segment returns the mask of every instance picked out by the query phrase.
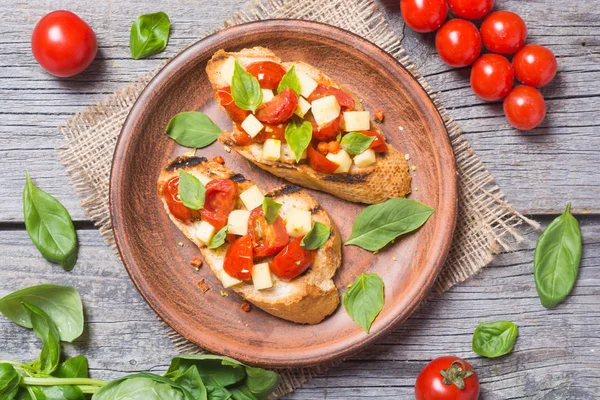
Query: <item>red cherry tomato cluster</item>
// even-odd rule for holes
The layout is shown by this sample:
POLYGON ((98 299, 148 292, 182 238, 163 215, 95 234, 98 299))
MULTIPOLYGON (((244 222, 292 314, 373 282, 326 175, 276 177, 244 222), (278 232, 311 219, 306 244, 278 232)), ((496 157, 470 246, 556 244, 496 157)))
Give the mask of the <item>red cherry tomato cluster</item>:
POLYGON ((418 32, 432 32, 437 30, 435 41, 439 56, 447 64, 453 67, 465 67, 473 64, 470 79, 472 89, 477 96, 486 101, 496 101, 504 99, 504 112, 509 123, 516 128, 522 130, 529 130, 538 126, 545 119, 546 110, 545 101, 537 89, 546 85, 554 78, 557 70, 556 58, 550 50, 542 46, 533 44, 524 45, 527 37, 527 27, 520 15, 507 11, 497 11, 489 14, 494 5, 494 0, 400 0, 400 7, 405 23, 412 29, 418 32), (482 20, 479 30, 476 25, 468 20, 482 20), (524 85, 513 88, 515 77, 524 85), (446 22, 449 11, 457 17, 446 22), (482 47, 486 48, 490 53, 481 55, 482 47), (506 57, 514 54, 512 64, 506 57))

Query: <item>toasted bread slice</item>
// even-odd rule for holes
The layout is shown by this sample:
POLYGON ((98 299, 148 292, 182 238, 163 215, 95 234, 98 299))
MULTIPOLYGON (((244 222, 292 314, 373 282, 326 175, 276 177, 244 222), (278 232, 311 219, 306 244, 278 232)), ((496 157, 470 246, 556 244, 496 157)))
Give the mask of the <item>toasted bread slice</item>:
MULTIPOLYGON (((293 207, 311 211, 313 222, 321 222, 331 228, 331 234, 324 246, 318 249, 313 265, 302 275, 289 281, 280 280, 273 276, 273 285, 270 289, 258 290, 250 283, 243 282, 230 287, 248 301, 267 312, 277 317, 298 323, 317 324, 334 311, 339 304, 339 295, 332 279, 337 269, 341 264, 341 243, 340 234, 328 215, 315 200, 296 186, 287 185, 264 194, 282 204, 279 214, 283 220, 293 207)), ((209 161, 202 157, 179 157, 171 162, 161 173, 158 180, 159 193, 165 182, 177 175, 179 168, 204 179, 231 179, 239 183, 240 193, 255 184, 218 163, 209 161)), ((173 222, 187 237, 199 247, 204 259, 214 274, 223 282, 227 281, 228 276, 223 269, 224 258, 229 244, 227 243, 216 249, 210 249, 196 237, 195 232, 198 223, 185 224, 172 215, 163 196, 161 197, 166 211, 173 222)), ((242 202, 238 201, 237 208, 245 209, 242 202)), ((274 257, 266 257, 262 262, 269 262, 274 257)))
MULTIPOLYGON (((262 158, 262 144, 254 143, 244 146, 237 145, 235 139, 235 131, 240 128, 234 123, 234 132, 224 132, 219 140, 259 167, 277 176, 299 185, 309 188, 326 192, 346 200, 370 204, 379 203, 393 197, 403 197, 410 193, 410 178, 407 161, 404 155, 388 143, 388 153, 377 153, 375 163, 362 169, 353 163, 349 172, 341 174, 328 174, 315 171, 306 162, 296 163, 292 156, 276 161, 267 161, 262 158)), ((297 71, 303 71, 318 83, 342 89, 354 99, 354 111, 364 111, 362 103, 353 95, 317 69, 303 62, 292 62, 281 63, 281 59, 268 49, 260 47, 255 47, 231 54, 220 49, 208 63, 206 70, 215 94, 215 99, 219 102, 216 90, 230 85, 222 73, 225 62, 232 56, 244 67, 254 62, 263 61, 271 61, 279 63, 288 71, 294 64, 297 71)), ((370 129, 386 137, 377 125, 372 120, 370 129)))

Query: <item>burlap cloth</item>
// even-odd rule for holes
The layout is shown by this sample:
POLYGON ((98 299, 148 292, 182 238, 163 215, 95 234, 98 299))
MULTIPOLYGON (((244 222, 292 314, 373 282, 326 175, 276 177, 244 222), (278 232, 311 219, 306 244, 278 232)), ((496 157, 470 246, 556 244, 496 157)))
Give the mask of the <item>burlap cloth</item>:
MULTIPOLYGON (((279 18, 307 19, 331 24, 351 31, 376 44, 400 61, 424 87, 436 105, 445 122, 454 151, 459 177, 459 209, 458 222, 451 250, 435 286, 435 291, 440 293, 475 274, 492 260, 493 255, 501 251, 510 251, 513 244, 521 240, 525 229, 536 226, 535 222, 528 220, 514 210, 504 199, 503 193, 495 183, 492 176, 471 149, 458 124, 451 119, 435 93, 420 74, 404 51, 400 39, 390 28, 372 0, 257 0, 246 5, 223 25, 228 26, 257 20, 279 18)), ((99 228, 103 237, 116 252, 108 206, 109 180, 112 156, 121 127, 136 99, 149 81, 158 72, 158 68, 106 98, 99 104, 73 116, 59 128, 67 143, 59 149, 59 156, 81 198, 81 205, 99 228)), ((315 374, 324 371, 328 366, 313 368, 280 370, 284 378, 276 395, 281 396, 294 390, 315 374)), ((201 352, 202 350, 167 327, 168 333, 180 352, 201 352)))

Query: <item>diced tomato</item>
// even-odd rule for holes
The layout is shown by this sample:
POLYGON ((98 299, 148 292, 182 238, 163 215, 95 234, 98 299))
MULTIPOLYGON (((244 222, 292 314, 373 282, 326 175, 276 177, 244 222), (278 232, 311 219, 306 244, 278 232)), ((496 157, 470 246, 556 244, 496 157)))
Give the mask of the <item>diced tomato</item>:
POLYGON ((244 281, 247 281, 251 279, 251 273, 253 265, 252 246, 252 238, 248 235, 246 235, 233 242, 228 248, 225 256, 223 268, 226 273, 233 278, 244 281))
POLYGON ((352 97, 343 90, 335 87, 319 84, 311 94, 307 100, 311 103, 315 100, 332 95, 335 96, 343 111, 353 110, 355 103, 352 97))
POLYGON ((258 143, 264 143, 268 138, 276 139, 282 141, 282 143, 286 143, 285 136, 285 131, 287 124, 279 124, 275 125, 271 124, 265 124, 265 128, 257 135, 255 136, 253 140, 258 143))
POLYGON ((244 110, 238 107, 235 103, 232 97, 230 87, 225 87, 227 88, 218 89, 217 93, 219 100, 220 105, 224 107, 228 112, 230 116, 234 122, 243 122, 250 113, 250 111, 244 110))
POLYGON ((335 140, 338 133, 341 132, 343 124, 343 114, 341 114, 335 119, 329 122, 321 127, 318 126, 313 116, 309 114, 310 115, 305 116, 305 120, 311 123, 313 129, 312 134, 313 139, 320 141, 328 141, 335 140))
POLYGON ((308 149, 307 156, 309 164, 315 171, 319 172, 328 173, 332 173, 336 171, 339 166, 338 164, 328 159, 323 155, 313 148, 315 147, 309 144, 308 149))
POLYGON ((275 257, 270 265, 270 269, 279 279, 290 280, 296 277, 309 268, 312 264, 316 255, 316 251, 312 250, 306 250, 300 246, 303 236, 297 238, 292 241, 275 257))
POLYGON ((234 131, 233 138, 237 146, 243 146, 250 145, 253 141, 252 137, 249 135, 241 128, 240 124, 236 123, 234 131))
POLYGON ((372 149, 376 152, 387 152, 387 145, 384 138, 380 133, 372 131, 363 131, 359 132, 365 135, 375 137, 375 140, 371 143, 372 144, 368 147, 372 149))
POLYGON ((248 234, 253 238, 253 254, 257 257, 262 257, 275 254, 289 243, 289 237, 281 217, 277 217, 273 224, 268 224, 266 220, 261 205, 251 212, 248 224, 248 234))
POLYGON ((260 106, 256 111, 255 115, 258 120, 264 123, 271 124, 279 124, 284 122, 291 118, 298 104, 298 97, 292 89, 288 88, 277 95, 270 101, 260 106))
POLYGON ((200 212, 202 219, 212 224, 217 230, 223 228, 227 223, 228 216, 235 207, 236 200, 238 196, 238 184, 232 180, 226 179, 216 179, 209 182, 206 186, 206 190, 204 208, 200 212))
POLYGON ((286 72, 286 70, 280 64, 269 61, 263 61, 250 64, 245 70, 258 79, 261 88, 266 89, 276 89, 286 72))
POLYGON ((174 217, 185 223, 189 223, 198 217, 198 212, 190 209, 183 205, 178 193, 179 176, 175 176, 163 184, 161 189, 161 193, 164 197, 167 203, 169 210, 174 217))

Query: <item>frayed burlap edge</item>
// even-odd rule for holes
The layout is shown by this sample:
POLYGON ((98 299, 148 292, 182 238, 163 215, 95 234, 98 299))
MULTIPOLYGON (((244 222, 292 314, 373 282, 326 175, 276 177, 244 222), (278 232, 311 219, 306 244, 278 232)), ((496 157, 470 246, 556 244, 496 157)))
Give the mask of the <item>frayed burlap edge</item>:
MULTIPOLYGON (((455 156, 459 181, 459 211, 457 227, 449 256, 435 285, 435 292, 440 293, 475 274, 492 260, 494 254, 512 250, 514 244, 522 240, 524 232, 531 228, 539 228, 538 224, 517 213, 504 199, 504 195, 463 136, 460 126, 452 120, 436 94, 417 70, 402 48, 401 40, 390 28, 372 1, 350 0, 324 2, 320 0, 256 0, 247 4, 229 20, 224 23, 225 27, 258 20, 278 18, 305 19, 327 23, 347 29, 376 44, 401 62, 426 90, 438 109, 446 125, 455 156)), ((100 230, 101 234, 116 253, 108 204, 108 188, 112 156, 121 127, 136 99, 150 80, 161 69, 163 64, 134 82, 126 86, 95 106, 75 115, 58 128, 67 142, 59 148, 59 158, 64 165, 76 190, 82 198, 81 205, 100 230)), ((324 372, 331 364, 316 367, 280 370, 283 381, 274 397, 283 396, 299 387, 314 375, 324 372)), ((188 353, 203 352, 200 348, 167 327, 169 335, 178 351, 188 353)))

